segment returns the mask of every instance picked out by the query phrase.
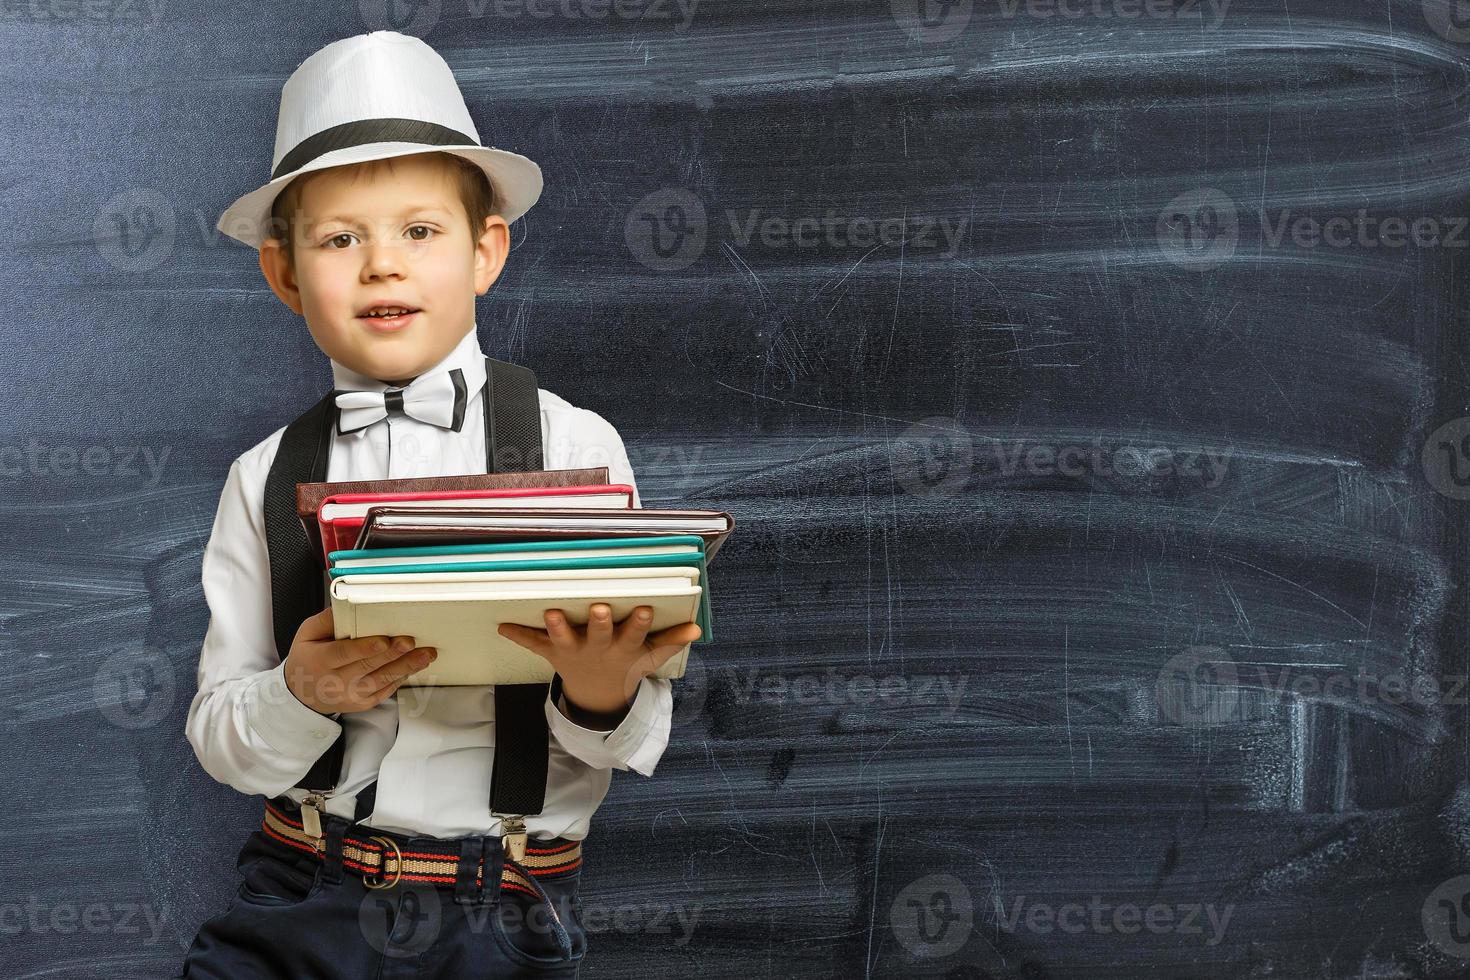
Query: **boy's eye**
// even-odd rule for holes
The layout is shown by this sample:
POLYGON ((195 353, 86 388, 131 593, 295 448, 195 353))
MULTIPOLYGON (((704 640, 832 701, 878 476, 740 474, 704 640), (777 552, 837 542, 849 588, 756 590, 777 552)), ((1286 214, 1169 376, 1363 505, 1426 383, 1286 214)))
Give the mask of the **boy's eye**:
MULTIPOLYGON (((324 247, 338 249, 345 248, 357 236, 347 232, 341 232, 330 237, 324 243, 324 247)), ((431 236, 436 233, 435 229, 425 225, 416 225, 409 228, 411 240, 421 242, 428 241, 431 236), (422 235, 414 234, 419 231, 426 233, 422 235)))

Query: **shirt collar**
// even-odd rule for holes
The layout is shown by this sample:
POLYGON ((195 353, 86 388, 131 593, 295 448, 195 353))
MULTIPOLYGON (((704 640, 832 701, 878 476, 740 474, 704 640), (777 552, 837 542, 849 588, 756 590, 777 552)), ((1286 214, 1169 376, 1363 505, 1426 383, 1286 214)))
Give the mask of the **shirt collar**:
MULTIPOLYGON (((462 369, 468 397, 472 398, 478 395, 486 377, 485 356, 480 346, 476 327, 472 327, 452 350, 440 361, 423 371, 420 377, 455 368, 462 369)), ((380 380, 365 376, 333 359, 331 360, 334 388, 338 390, 371 391, 386 391, 391 387, 380 380)))

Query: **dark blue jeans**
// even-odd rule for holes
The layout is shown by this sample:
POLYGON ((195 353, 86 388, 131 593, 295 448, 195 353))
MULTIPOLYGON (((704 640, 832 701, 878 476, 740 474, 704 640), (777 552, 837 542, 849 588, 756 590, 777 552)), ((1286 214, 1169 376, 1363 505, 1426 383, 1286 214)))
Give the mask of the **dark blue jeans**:
MULTIPOLYGON (((204 922, 187 953, 179 976, 195 980, 392 980, 396 978, 472 980, 518 977, 576 977, 587 947, 578 888, 581 866, 557 875, 536 877, 556 911, 522 892, 486 885, 479 904, 459 904, 453 887, 404 881, 375 891, 339 862, 322 861, 274 842, 258 829, 249 837, 236 862, 242 880, 228 908, 204 922), (571 940, 571 957, 565 956, 554 933, 557 920, 571 940)), ((393 835, 407 852, 414 838, 393 835)), ((347 821, 329 815, 324 823, 346 826, 347 821)), ((498 837, 485 839, 498 849, 498 837)))

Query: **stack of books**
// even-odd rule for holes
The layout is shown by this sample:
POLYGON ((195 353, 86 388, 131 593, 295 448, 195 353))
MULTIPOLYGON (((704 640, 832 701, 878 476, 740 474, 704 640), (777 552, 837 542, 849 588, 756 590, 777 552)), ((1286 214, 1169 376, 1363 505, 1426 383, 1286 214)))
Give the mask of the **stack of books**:
MULTIPOLYGON (((503 622, 544 629, 544 611, 560 608, 572 624, 585 625, 593 603, 609 603, 615 623, 643 604, 655 610, 650 632, 692 621, 701 627, 697 646, 713 641, 708 565, 734 526, 730 514, 711 510, 634 508, 632 486, 608 483, 606 466, 584 469, 297 485, 297 513, 314 548, 321 554, 337 638, 383 635, 413 635, 418 645, 438 648, 436 660, 404 681, 409 686, 487 685, 548 682, 554 673, 548 661, 497 633, 503 622)), ((675 678, 684 676, 688 645, 660 667, 654 676, 675 678)))

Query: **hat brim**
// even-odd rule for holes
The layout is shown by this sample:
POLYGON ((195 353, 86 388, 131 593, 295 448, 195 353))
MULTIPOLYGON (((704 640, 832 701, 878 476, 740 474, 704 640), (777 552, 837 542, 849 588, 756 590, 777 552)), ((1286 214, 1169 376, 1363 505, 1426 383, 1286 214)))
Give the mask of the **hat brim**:
POLYGON ((528 158, 510 151, 476 145, 433 145, 421 143, 382 142, 342 148, 323 154, 297 170, 283 175, 236 199, 216 222, 216 230, 258 250, 264 240, 272 206, 276 198, 292 180, 305 174, 337 166, 429 152, 445 152, 467 159, 485 172, 494 189, 498 205, 495 211, 509 223, 524 215, 538 200, 543 188, 543 178, 539 166, 528 158))

